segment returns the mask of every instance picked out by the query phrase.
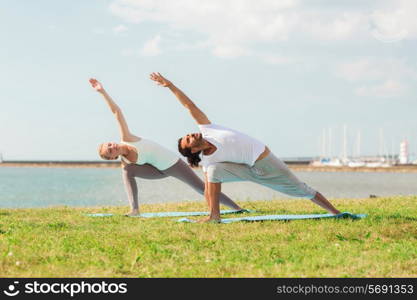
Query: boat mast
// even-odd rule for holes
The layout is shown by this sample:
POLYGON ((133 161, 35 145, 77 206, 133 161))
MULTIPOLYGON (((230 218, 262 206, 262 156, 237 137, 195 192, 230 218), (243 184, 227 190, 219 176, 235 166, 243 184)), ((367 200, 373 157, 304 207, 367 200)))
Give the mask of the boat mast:
POLYGON ((348 125, 344 124, 343 131, 343 163, 346 163, 347 161, 347 126, 348 125))

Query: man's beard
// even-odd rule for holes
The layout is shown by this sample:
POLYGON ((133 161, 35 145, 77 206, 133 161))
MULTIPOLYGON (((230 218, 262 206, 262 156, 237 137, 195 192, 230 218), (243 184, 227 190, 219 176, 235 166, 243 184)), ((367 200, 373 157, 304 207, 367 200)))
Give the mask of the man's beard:
POLYGON ((193 149, 195 147, 201 148, 200 147, 204 145, 204 140, 202 136, 201 137, 197 137, 193 146, 192 145, 193 149))

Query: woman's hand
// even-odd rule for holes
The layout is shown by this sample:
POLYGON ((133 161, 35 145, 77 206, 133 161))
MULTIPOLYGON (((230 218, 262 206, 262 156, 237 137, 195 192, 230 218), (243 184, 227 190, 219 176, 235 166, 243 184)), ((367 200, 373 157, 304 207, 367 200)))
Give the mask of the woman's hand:
POLYGON ((100 82, 93 78, 89 79, 89 81, 92 87, 97 91, 101 93, 104 92, 104 89, 100 82))
POLYGON ((155 72, 151 74, 150 75, 150 79, 154 81, 159 85, 163 86, 164 87, 168 87, 172 85, 172 83, 161 75, 160 73, 155 73, 155 72))

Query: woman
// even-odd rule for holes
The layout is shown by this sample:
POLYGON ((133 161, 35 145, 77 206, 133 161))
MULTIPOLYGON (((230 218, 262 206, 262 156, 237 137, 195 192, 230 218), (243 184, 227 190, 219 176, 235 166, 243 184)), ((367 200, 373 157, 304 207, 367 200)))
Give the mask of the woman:
POLYGON ((181 154, 186 157, 190 165, 195 167, 202 163, 205 176, 206 198, 209 205, 210 215, 205 221, 220 222, 219 203, 219 197, 222 182, 243 181, 251 181, 292 196, 308 198, 333 214, 340 213, 325 197, 298 179, 283 162, 274 155, 265 144, 241 132, 211 123, 207 117, 184 93, 168 80, 158 73, 152 73, 150 77, 160 85, 169 88, 177 98, 188 110, 199 126, 200 133, 189 134, 178 140, 178 149, 181 154))
MULTIPOLYGON (((152 141, 135 135, 130 132, 121 110, 97 80, 92 78, 89 81, 92 87, 101 94, 115 116, 118 122, 121 138, 121 143, 108 142, 101 144, 98 149, 100 157, 106 160, 116 160, 120 156, 122 161, 123 177, 127 194, 131 209, 127 216, 132 216, 139 215, 138 195, 138 191, 135 177, 147 179, 159 179, 171 176, 176 178, 187 184, 200 194, 204 195, 204 183, 194 172, 190 167, 171 151, 152 141)), ((225 195, 220 193, 219 197, 221 203, 239 212, 242 208, 225 195)))

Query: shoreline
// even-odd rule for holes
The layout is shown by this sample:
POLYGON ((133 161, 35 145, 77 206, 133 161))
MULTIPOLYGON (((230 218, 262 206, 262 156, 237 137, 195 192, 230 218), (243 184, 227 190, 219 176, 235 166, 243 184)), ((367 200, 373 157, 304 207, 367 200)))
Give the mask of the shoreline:
MULTIPOLYGON (((313 166, 308 164, 285 162, 291 170, 305 172, 380 172, 403 173, 417 173, 417 165, 401 165, 389 167, 350 167, 344 166, 340 167, 332 166, 313 166)), ((119 161, 113 162, 87 161, 6 161, 0 163, 0 167, 32 167, 55 168, 119 168, 121 164, 119 161)))

